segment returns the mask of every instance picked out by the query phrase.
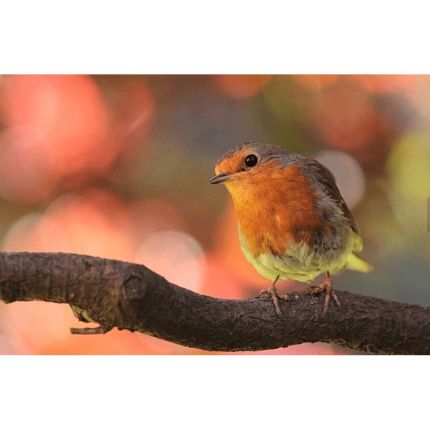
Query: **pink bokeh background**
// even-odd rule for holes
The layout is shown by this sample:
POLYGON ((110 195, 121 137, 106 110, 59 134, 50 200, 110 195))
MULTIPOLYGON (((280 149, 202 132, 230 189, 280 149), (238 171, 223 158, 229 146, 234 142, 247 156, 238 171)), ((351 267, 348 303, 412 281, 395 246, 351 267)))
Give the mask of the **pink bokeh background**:
MULTIPOLYGON (((226 150, 246 140, 262 140, 279 144, 308 156, 319 158, 336 173, 340 188, 356 217, 365 241, 365 255, 376 267, 370 275, 346 273, 335 279, 336 288, 429 305, 430 293, 425 281, 428 277, 430 256, 425 207, 430 177, 430 76, 347 76, 325 75, 281 76, 135 76, 19 75, 0 77, 0 226, 2 251, 57 251, 87 254, 145 264, 171 281, 197 292, 223 298, 246 298, 254 295, 267 284, 246 261, 239 248, 234 212, 225 189, 207 185, 217 158, 226 150), (409 154, 420 159, 419 169, 413 169, 414 161, 409 154), (403 281, 406 277, 415 285, 408 290, 403 281), (418 222, 413 217, 422 211, 418 222)), ((31 302, 0 305, 0 354, 203 354, 207 352, 187 348, 141 334, 115 330, 105 335, 72 336, 68 328, 81 326, 67 305, 31 302)), ((350 352, 325 344, 304 344, 258 354, 333 354, 350 352)), ((297 284, 284 282, 282 288, 286 291, 297 288, 297 284)))

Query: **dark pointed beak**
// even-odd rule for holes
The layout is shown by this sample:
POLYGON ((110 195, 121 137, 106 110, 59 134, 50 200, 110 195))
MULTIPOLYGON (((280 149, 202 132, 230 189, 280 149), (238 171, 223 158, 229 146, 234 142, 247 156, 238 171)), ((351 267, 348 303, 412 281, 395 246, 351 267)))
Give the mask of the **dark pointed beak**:
POLYGON ((229 179, 230 175, 225 173, 221 173, 211 178, 209 181, 210 184, 217 184, 222 183, 229 179))

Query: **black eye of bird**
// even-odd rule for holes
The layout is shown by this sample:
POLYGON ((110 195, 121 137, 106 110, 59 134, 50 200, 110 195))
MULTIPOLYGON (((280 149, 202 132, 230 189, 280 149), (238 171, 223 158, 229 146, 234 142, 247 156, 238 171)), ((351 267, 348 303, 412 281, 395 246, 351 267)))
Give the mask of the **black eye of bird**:
POLYGON ((248 167, 253 167, 257 164, 258 160, 257 156, 253 154, 249 154, 245 159, 245 165, 248 167))

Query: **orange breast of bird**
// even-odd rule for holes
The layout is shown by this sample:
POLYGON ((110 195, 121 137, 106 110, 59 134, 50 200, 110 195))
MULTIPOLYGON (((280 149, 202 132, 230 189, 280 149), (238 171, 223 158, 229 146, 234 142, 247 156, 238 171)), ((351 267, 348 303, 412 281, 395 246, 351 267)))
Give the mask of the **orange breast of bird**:
POLYGON ((226 184, 232 196, 241 234, 245 236, 250 250, 255 256, 269 253, 282 256, 287 253, 288 245, 293 239, 296 243, 302 241, 311 244, 316 232, 324 231, 324 226, 315 206, 316 201, 314 192, 298 166, 293 165, 286 167, 270 166, 250 172, 238 181, 233 181, 226 184))

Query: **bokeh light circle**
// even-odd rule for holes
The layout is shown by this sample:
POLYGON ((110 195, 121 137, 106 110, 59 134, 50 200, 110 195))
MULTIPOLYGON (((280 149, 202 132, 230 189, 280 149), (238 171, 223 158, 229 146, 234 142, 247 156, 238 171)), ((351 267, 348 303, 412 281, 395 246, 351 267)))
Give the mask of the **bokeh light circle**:
POLYGON ((50 204, 43 214, 28 214, 16 221, 9 230, 3 244, 3 250, 11 251, 68 252, 127 260, 131 260, 135 254, 134 231, 133 226, 124 204, 112 194, 101 190, 94 189, 82 194, 68 194, 60 196, 50 204), (108 206, 109 211, 105 211, 108 206))
POLYGON ((139 263, 143 264, 152 270, 160 274, 171 282, 197 292, 201 290, 201 284, 204 272, 204 253, 199 243, 190 235, 180 231, 171 230, 155 232, 146 238, 139 247, 135 260, 139 263))

